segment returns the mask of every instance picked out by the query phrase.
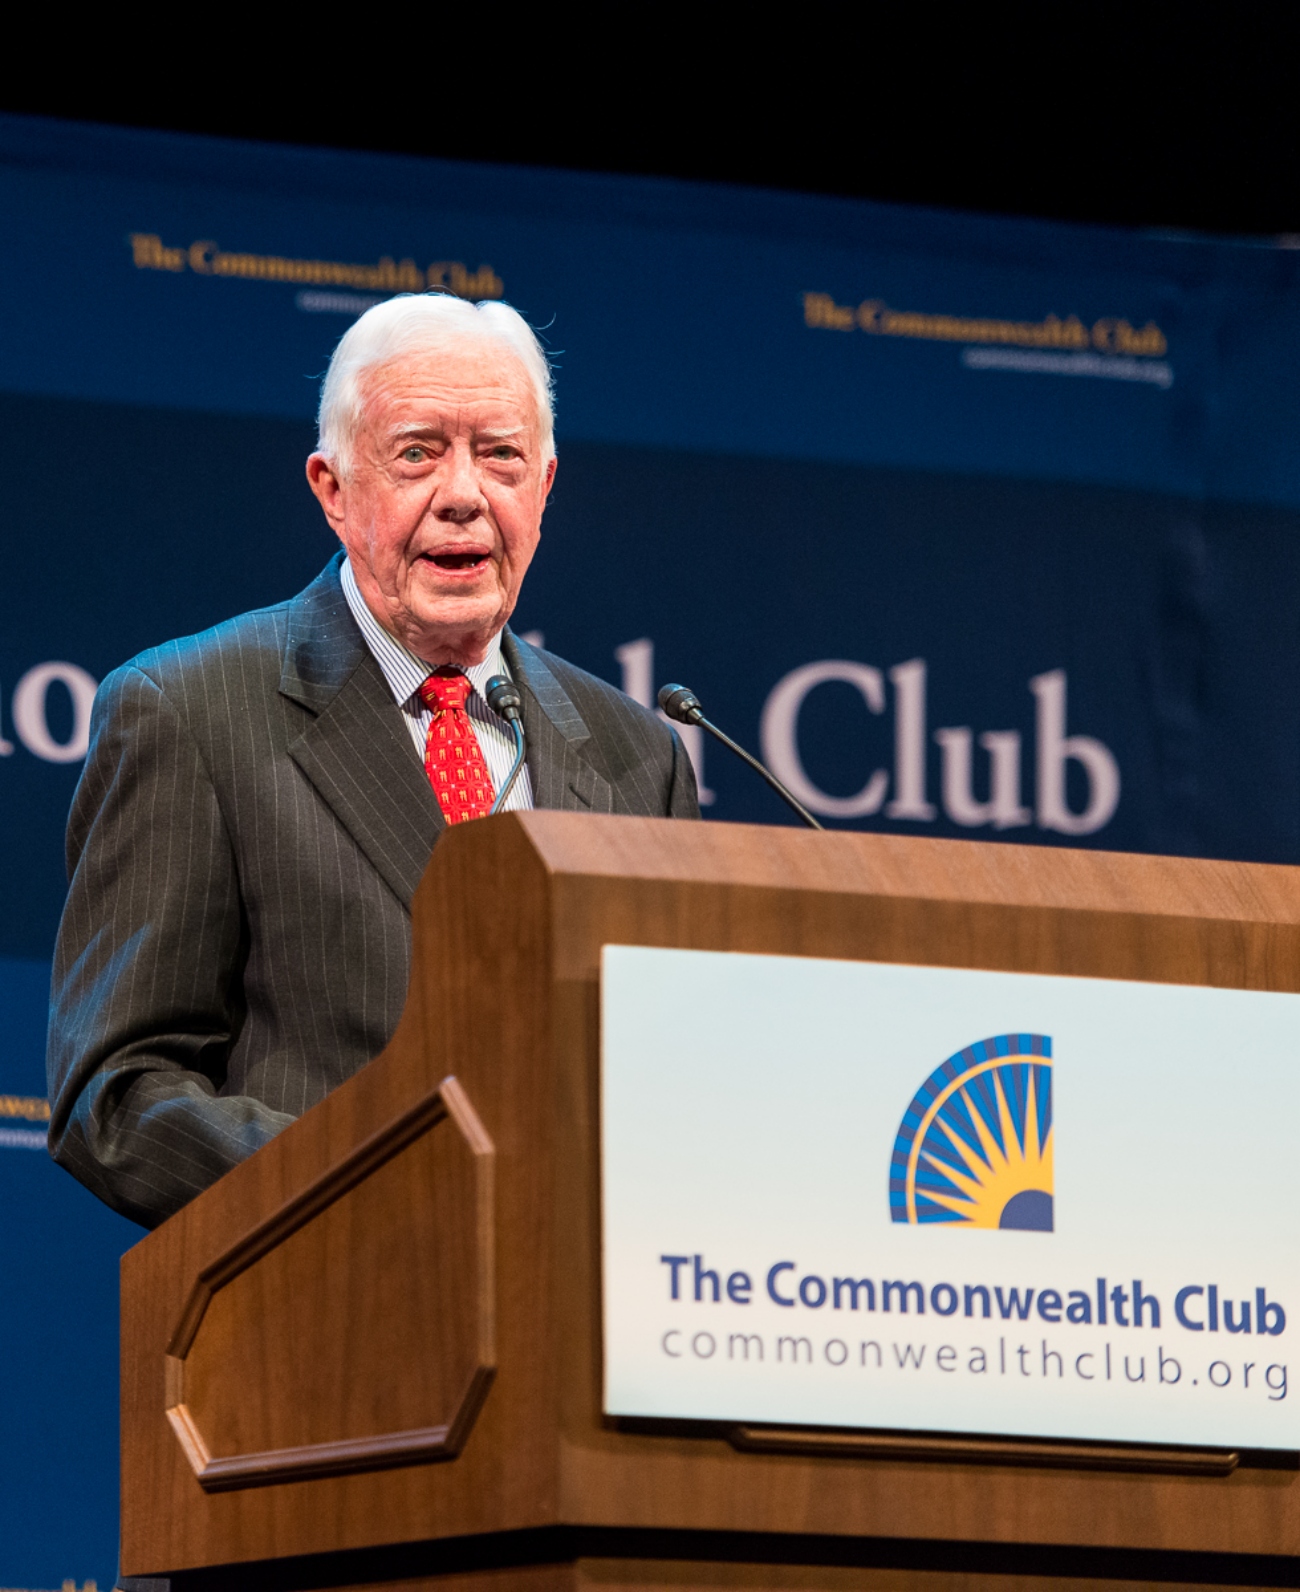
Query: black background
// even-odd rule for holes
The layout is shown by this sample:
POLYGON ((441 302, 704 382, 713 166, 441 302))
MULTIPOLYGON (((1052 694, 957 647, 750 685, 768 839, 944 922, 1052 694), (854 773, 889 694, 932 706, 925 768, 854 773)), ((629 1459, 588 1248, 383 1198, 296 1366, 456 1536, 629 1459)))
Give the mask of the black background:
POLYGON ((916 4, 905 8, 693 14, 606 8, 571 19, 542 8, 494 12, 295 13, 281 31, 260 17, 255 31, 222 13, 178 14, 175 26, 113 12, 69 24, 24 16, 25 44, 11 40, 0 73, 0 110, 291 143, 739 183, 951 208, 1149 228, 1265 235, 1300 233, 1300 136, 1297 107, 1297 30, 1290 7, 1254 6, 958 8, 916 4))

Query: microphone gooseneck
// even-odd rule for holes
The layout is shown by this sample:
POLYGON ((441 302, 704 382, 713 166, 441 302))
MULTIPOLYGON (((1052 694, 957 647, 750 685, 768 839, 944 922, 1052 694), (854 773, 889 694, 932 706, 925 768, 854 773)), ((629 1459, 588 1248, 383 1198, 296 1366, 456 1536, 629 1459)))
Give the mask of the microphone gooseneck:
POLYGON ((758 773, 781 798, 788 804, 806 825, 815 830, 823 831, 824 827, 765 766, 704 716, 699 700, 693 692, 679 684, 665 684, 658 692, 658 706, 668 717, 680 723, 696 725, 705 730, 758 773))
POLYGON ((506 779, 491 807, 489 817, 501 811, 523 769, 526 755, 526 746, 522 720, 522 698, 514 683, 505 676, 497 674, 491 677, 487 683, 485 694, 489 707, 509 724, 515 741, 515 757, 506 779))

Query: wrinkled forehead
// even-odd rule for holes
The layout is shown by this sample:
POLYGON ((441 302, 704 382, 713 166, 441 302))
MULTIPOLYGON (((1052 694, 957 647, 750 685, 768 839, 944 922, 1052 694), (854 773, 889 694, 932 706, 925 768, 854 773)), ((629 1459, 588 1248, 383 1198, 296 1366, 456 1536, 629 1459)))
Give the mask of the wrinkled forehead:
POLYGON ((523 429, 538 433, 540 425, 537 396, 528 371, 519 355, 501 339, 489 337, 450 337, 400 351, 360 375, 359 390, 362 426, 376 433, 408 429, 413 425, 462 428, 523 429))

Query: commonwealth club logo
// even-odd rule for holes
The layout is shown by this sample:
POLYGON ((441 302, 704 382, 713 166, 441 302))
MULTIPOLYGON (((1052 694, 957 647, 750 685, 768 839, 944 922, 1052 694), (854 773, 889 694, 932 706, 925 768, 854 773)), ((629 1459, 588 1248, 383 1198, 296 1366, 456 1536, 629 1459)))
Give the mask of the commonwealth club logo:
POLYGON ((971 1227, 1052 1231, 1053 1223, 1052 1049, 1049 1035, 1007 1034, 981 1040, 950 1056, 918 1089, 900 1123, 890 1167, 889 1198, 893 1222, 916 1224, 946 1223, 971 1227))

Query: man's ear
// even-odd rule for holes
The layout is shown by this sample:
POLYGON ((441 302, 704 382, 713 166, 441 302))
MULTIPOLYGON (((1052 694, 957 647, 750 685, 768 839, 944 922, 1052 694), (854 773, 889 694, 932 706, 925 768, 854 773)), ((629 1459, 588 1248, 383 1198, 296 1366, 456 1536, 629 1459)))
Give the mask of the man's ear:
POLYGON ((321 506, 327 520, 337 536, 342 540, 345 515, 343 501, 344 486, 334 464, 321 453, 312 453, 306 463, 306 472, 309 485, 321 506))
POLYGON ((552 456, 547 466, 543 487, 543 504, 545 504, 551 490, 555 477, 558 461, 556 457, 552 456))

